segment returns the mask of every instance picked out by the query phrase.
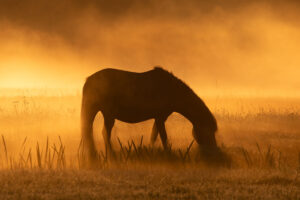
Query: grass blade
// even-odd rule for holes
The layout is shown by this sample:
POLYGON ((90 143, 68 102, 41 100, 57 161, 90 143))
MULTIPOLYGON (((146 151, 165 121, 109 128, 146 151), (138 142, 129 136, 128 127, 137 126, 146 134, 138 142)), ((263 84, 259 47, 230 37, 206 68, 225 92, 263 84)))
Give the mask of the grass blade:
POLYGON ((2 139, 4 147, 5 155, 7 164, 8 166, 8 157, 7 148, 4 136, 2 134, 2 139))

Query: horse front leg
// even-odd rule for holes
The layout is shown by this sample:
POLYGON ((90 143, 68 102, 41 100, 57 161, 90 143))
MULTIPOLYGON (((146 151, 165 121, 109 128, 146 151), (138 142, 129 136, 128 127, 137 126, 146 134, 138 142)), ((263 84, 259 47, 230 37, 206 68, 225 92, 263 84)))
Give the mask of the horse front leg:
POLYGON ((164 121, 156 121, 158 132, 159 132, 162 143, 165 150, 167 150, 169 146, 168 143, 167 135, 165 127, 165 125, 164 121))

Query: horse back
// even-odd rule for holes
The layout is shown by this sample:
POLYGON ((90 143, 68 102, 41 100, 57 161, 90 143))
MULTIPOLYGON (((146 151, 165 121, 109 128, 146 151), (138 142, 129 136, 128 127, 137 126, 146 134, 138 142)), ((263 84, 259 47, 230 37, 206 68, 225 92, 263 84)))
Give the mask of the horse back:
POLYGON ((139 73, 108 68, 95 73, 87 79, 86 84, 89 89, 92 90, 93 95, 96 96, 98 102, 106 108, 110 106, 120 110, 133 109, 138 110, 142 112, 148 109, 168 109, 171 105, 172 99, 175 98, 176 90, 172 79, 164 69, 156 68, 147 72, 139 73))

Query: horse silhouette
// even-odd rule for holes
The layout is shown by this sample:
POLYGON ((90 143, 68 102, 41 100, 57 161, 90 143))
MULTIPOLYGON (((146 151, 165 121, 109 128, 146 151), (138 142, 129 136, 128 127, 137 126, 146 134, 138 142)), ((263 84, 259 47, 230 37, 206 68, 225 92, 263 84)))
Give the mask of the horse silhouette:
POLYGON ((83 89, 81 117, 82 141, 90 159, 95 161, 97 154, 93 137, 93 122, 96 115, 100 110, 103 114, 104 120, 103 134, 105 145, 107 151, 112 150, 110 139, 112 129, 116 119, 128 123, 136 123, 150 119, 154 119, 154 123, 151 136, 151 142, 153 145, 159 133, 164 149, 168 148, 167 134, 165 127, 165 122, 170 114, 174 112, 180 113, 192 123, 193 127, 193 137, 200 146, 204 148, 217 148, 215 133, 217 130, 217 123, 213 115, 203 101, 194 93, 192 89, 181 80, 169 72, 160 67, 155 67, 152 70, 140 73, 108 68, 97 72, 88 77, 84 85, 83 89))

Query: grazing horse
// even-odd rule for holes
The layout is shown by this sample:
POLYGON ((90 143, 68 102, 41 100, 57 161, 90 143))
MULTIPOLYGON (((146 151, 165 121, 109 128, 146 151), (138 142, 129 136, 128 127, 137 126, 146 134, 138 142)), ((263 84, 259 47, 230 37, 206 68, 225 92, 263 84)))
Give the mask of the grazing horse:
POLYGON ((193 136, 199 145, 206 148, 217 148, 215 136, 217 129, 217 124, 213 115, 201 99, 182 81, 169 72, 159 67, 155 67, 154 69, 141 73, 132 72, 109 68, 99 71, 88 77, 84 85, 83 90, 81 116, 82 140, 91 160, 96 159, 96 150, 93 137, 93 122, 97 113, 101 111, 104 118, 104 123, 103 134, 106 150, 111 150, 111 141, 110 143, 111 132, 116 119, 128 123, 135 123, 151 119, 155 119, 152 130, 151 141, 153 145, 159 133, 164 149, 168 148, 167 136, 165 126, 165 122, 169 115, 174 112, 179 113, 188 119, 193 125, 193 136))

